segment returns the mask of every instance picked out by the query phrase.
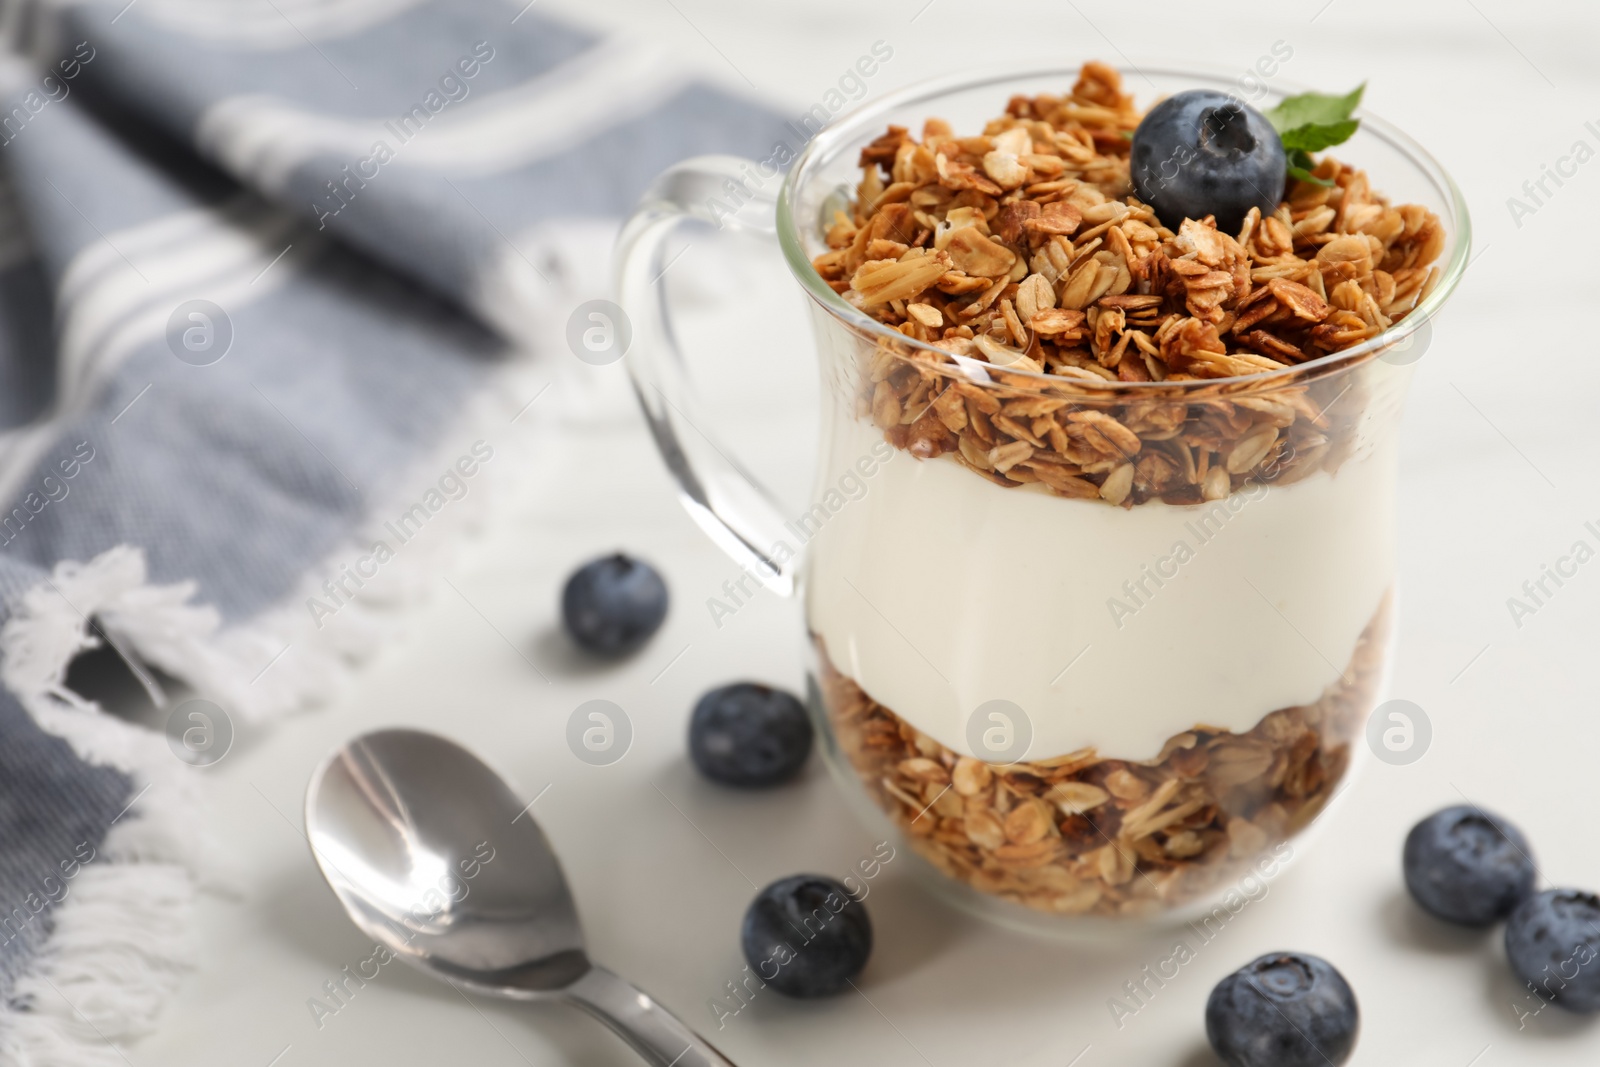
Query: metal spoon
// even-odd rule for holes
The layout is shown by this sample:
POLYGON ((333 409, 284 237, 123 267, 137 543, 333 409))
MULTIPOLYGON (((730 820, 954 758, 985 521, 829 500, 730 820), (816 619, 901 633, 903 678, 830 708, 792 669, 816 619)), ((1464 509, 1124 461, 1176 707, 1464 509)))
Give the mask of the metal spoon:
POLYGON ((649 996, 587 957, 574 902, 554 852, 520 796, 475 755, 443 737, 415 730, 393 729, 364 734, 331 755, 315 770, 306 795, 305 825, 314 859, 355 924, 403 960, 463 988, 516 999, 565 1001, 594 1015, 656 1067, 733 1067, 730 1061, 649 996))

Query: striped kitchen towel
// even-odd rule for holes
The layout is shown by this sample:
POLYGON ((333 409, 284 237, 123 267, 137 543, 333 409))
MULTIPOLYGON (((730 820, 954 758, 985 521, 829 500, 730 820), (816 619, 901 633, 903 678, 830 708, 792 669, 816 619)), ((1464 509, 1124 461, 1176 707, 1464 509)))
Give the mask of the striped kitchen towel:
POLYGON ((568 314, 582 301, 602 296, 608 233, 660 168, 704 151, 766 155, 788 134, 776 113, 714 87, 651 44, 602 36, 540 16, 526 0, 12 0, 0 8, 0 433, 0 1064, 121 1064, 117 1045, 149 1030, 183 968, 185 911, 207 874, 189 833, 199 773, 185 764, 229 723, 255 723, 324 698, 419 590, 437 557, 476 516, 495 478, 536 476, 536 461, 513 458, 562 407, 561 389, 528 413, 544 387, 580 365, 561 343, 568 314), (73 689, 68 666, 91 647, 113 648, 159 696, 164 675, 207 702, 166 732, 120 719, 73 689))

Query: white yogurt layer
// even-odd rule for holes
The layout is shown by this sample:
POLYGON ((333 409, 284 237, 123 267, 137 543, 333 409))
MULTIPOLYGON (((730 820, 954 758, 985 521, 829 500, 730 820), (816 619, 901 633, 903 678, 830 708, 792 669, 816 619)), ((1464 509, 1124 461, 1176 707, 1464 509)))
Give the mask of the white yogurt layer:
MULTIPOLYGON (((1127 509, 992 484, 947 456, 925 462, 898 450, 864 479, 865 491, 811 525, 805 594, 810 629, 823 640, 829 659, 875 700, 954 751, 984 757, 968 741, 968 719, 988 700, 1009 700, 1025 712, 1034 734, 1025 758, 1042 760, 1093 745, 1104 758, 1154 758, 1167 739, 1200 723, 1242 733, 1276 709, 1314 702, 1342 672, 1393 581, 1394 434, 1386 441, 1347 461, 1332 475, 1323 471, 1283 488, 1258 485, 1210 505, 1172 506, 1152 502, 1127 509)), ((835 425, 830 457, 844 470, 855 457, 885 455, 881 433, 868 424, 835 425)))

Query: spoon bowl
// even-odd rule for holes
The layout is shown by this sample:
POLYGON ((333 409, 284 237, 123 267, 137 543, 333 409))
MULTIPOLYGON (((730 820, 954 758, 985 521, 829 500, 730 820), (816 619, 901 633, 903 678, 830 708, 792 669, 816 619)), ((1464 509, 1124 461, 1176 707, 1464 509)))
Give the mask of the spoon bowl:
POLYGON ((518 999, 566 1000, 598 1017, 657 1067, 732 1067, 728 1060, 647 995, 588 959, 574 900, 556 856, 522 796, 476 755, 446 738, 414 729, 389 729, 361 735, 330 755, 314 772, 306 796, 305 825, 314 860, 355 925, 403 960, 463 988, 518 999))

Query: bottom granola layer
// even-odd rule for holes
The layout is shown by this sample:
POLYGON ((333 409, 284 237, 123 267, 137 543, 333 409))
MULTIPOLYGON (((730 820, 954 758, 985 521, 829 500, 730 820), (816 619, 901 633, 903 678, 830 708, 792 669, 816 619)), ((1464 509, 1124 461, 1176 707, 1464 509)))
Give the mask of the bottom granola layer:
POLYGON ((831 663, 821 640, 814 637, 821 669, 824 702, 839 747, 869 794, 903 831, 912 847, 946 874, 978 890, 1047 912, 1107 916, 1150 914, 1204 899, 1241 874, 1266 850, 1293 835, 1318 815, 1348 770, 1353 737, 1361 730, 1381 683, 1390 612, 1387 596, 1359 638, 1346 672, 1313 703, 1271 711, 1245 734, 1197 726, 1168 740, 1158 758, 1140 761, 1100 757, 1092 748, 1038 761, 995 765, 957 754, 876 702, 831 663))

